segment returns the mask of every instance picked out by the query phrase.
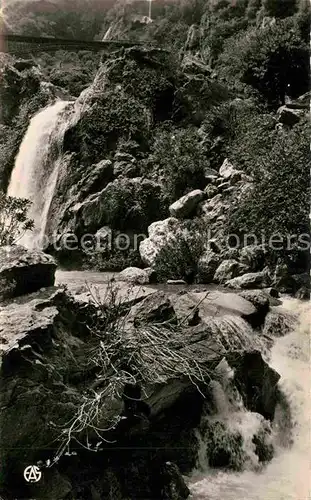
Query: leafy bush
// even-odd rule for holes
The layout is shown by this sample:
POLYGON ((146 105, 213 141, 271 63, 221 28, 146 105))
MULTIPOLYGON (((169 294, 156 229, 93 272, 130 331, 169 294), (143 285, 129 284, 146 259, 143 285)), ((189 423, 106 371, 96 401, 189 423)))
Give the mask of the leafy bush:
POLYGON ((242 82, 252 86, 260 92, 267 100, 270 105, 277 106, 285 101, 285 94, 289 93, 295 97, 307 91, 309 82, 309 51, 308 44, 302 40, 301 35, 292 18, 282 20, 274 25, 270 25, 265 28, 255 30, 252 28, 245 32, 229 39, 219 62, 221 73, 230 81, 233 76, 242 82))
MULTIPOLYGON (((200 227, 191 227, 182 232, 178 232, 165 247, 160 250, 157 256, 153 267, 156 273, 158 281, 163 282, 169 279, 183 279, 190 283, 195 281, 198 270, 198 261, 204 251, 206 240, 203 232, 200 232, 200 227)), ((195 225, 195 222, 191 224, 195 225)))
POLYGON ((253 171, 255 182, 254 189, 247 197, 241 200, 239 205, 232 207, 229 225, 229 232, 241 235, 248 233, 254 234, 260 239, 263 231, 267 240, 274 234, 280 234, 286 238, 290 235, 298 235, 309 234, 310 172, 310 148, 309 144, 310 128, 306 122, 302 122, 288 132, 280 131, 270 151, 269 147, 263 156, 257 156, 253 171))
MULTIPOLYGON (((228 138, 226 142, 226 153, 232 163, 238 168, 251 175, 256 175, 257 169, 257 159, 268 153, 273 147, 277 136, 277 132, 275 128, 275 116, 258 107, 255 102, 250 100, 246 101, 245 100, 238 103, 234 108, 232 112, 231 125, 231 129, 228 133, 228 138)), ((227 127, 230 123, 228 119, 227 127)))
MULTIPOLYGON (((111 250, 106 252, 100 253, 96 253, 89 255, 84 255, 81 265, 82 269, 89 269, 98 271, 103 272, 103 271, 110 272, 119 272, 123 270, 128 267, 144 267, 138 250, 134 249, 130 249, 129 251, 120 250, 113 248, 111 250)), ((67 259, 70 260, 70 254, 67 259)), ((61 261, 64 263, 67 261, 61 261)))
POLYGON ((156 134, 154 142, 151 149, 151 153, 144 163, 143 168, 146 173, 157 173, 162 178, 164 185, 164 192, 170 202, 173 202, 181 196, 195 188, 204 188, 206 184, 204 172, 207 165, 207 157, 202 146, 202 142, 195 128, 177 129, 173 130, 169 127, 163 128, 156 134))
POLYGON ((31 230, 33 227, 33 221, 27 218, 27 213, 31 203, 28 200, 15 198, 6 195, 0 191, 0 246, 11 245, 18 242, 18 241, 24 234, 27 230, 31 230))
POLYGON ((126 50, 125 57, 121 57, 113 62, 109 67, 108 72, 109 83, 112 85, 121 85, 125 92, 137 99, 144 105, 151 109, 154 121, 163 121, 171 118, 173 108, 176 78, 176 61, 174 55, 163 52, 159 52, 150 50, 144 51, 135 47, 126 50))

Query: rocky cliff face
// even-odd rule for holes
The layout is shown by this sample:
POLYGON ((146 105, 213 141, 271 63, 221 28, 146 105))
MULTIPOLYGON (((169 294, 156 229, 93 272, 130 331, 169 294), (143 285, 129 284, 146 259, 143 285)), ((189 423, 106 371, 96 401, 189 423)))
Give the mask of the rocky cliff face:
MULTIPOLYGON (((189 127, 202 121, 204 113, 213 105, 227 98, 225 90, 208 75, 198 79, 196 67, 181 67, 166 50, 133 47, 117 53, 102 64, 93 83, 76 101, 72 122, 65 134, 62 155, 62 174, 59 178, 51 208, 47 233, 50 237, 55 232, 60 235, 72 230, 79 237, 86 232, 95 233, 104 226, 116 231, 130 233, 134 231, 146 232, 149 223, 168 214, 168 199, 165 175, 160 165, 147 166, 158 134, 169 122, 172 126, 189 127), (193 83, 197 85, 194 98, 193 83)), ((200 172, 201 184, 205 176, 200 172)))
MULTIPOLYGON (((228 382, 231 388, 240 392, 247 410, 261 414, 266 426, 254 430, 254 438, 262 452, 258 461, 267 460, 273 452, 268 437, 268 421, 272 419, 278 396, 277 383, 280 376, 266 364, 258 349, 267 348, 267 335, 261 338, 260 329, 265 321, 265 313, 244 298, 232 294, 214 293, 166 294, 149 288, 131 289, 107 285, 95 292, 93 286, 70 292, 53 286, 2 302, 0 308, 1 372, 1 462, 4 466, 1 478, 1 493, 4 498, 88 498, 95 495, 113 500, 131 497, 179 500, 188 498, 189 492, 178 470, 185 474, 191 471, 198 459, 199 442, 195 430, 201 429, 202 435, 217 440, 216 429, 209 418, 215 411, 213 380, 220 385, 223 362, 235 370, 235 377, 228 382), (44 480, 36 484, 25 484, 22 473, 26 466, 38 463, 44 480), (252 330, 252 317, 260 315, 257 333, 252 330)), ((224 434, 218 444, 219 455, 210 456, 210 465, 242 468, 244 463, 243 436, 239 437, 232 448, 232 436, 223 424, 219 424, 224 434)))

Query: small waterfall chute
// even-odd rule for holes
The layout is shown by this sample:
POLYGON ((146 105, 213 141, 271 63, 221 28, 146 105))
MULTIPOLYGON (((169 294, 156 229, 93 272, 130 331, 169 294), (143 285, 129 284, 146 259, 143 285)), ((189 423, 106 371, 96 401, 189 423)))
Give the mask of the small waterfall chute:
MULTIPOLYGON (((277 338, 270 354, 270 364, 281 376, 278 386, 282 397, 272 425, 271 440, 275 449, 275 456, 269 464, 259 471, 249 462, 247 467, 241 472, 211 469, 206 460, 206 440, 203 434, 199 434, 200 450, 198 468, 191 480, 191 500, 237 500, 262 500, 266 498, 277 500, 293 500, 310 498, 310 411, 310 303, 289 299, 283 303, 284 312, 298 314, 299 320, 286 336, 277 338), (286 436, 280 436, 281 432, 286 436)), ((207 419, 224 422, 227 428, 239 430, 243 437, 245 451, 252 458, 253 441, 249 439, 262 419, 261 430, 269 436, 268 422, 264 421, 260 415, 239 408, 238 399, 231 406, 229 386, 214 382, 214 392, 217 409, 212 415, 208 415, 207 419)))

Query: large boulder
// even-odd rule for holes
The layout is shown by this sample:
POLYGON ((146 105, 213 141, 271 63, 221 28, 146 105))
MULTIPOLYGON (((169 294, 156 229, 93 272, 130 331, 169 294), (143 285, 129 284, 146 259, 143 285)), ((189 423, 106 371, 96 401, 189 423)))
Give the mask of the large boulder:
POLYGON ((103 189, 98 193, 90 195, 82 204, 78 204, 75 208, 77 223, 87 231, 95 231, 105 225, 122 230, 127 230, 131 229, 144 230, 152 220, 161 213, 161 186, 150 180, 139 178, 127 179, 129 178, 119 178, 111 182, 103 189))
POLYGON ((58 316, 59 312, 56 306, 57 301, 62 300, 63 296, 61 290, 54 287, 33 294, 15 298, 15 300, 0 307, 0 349, 2 354, 8 352, 13 349, 17 349, 27 343, 26 339, 39 332, 43 335, 52 331, 58 316))
POLYGON ((182 291, 174 292, 169 291, 153 291, 145 298, 141 298, 140 301, 132 306, 127 316, 126 321, 128 327, 136 326, 146 323, 168 324, 172 325, 177 323, 181 327, 194 327, 198 325, 206 325, 217 330, 219 322, 223 319, 225 324, 228 317, 240 318, 249 324, 243 323, 236 327, 242 330, 249 331, 249 325, 257 327, 262 325, 265 319, 266 311, 256 307, 252 302, 246 299, 239 294, 217 291, 182 291))
POLYGON ((263 271, 255 273, 247 273, 241 276, 228 280, 225 284, 227 287, 235 289, 246 289, 265 288, 271 285, 271 279, 267 271, 263 269, 263 271))
POLYGON ((260 271, 263 269, 265 262, 265 258, 266 254, 265 250, 263 246, 255 245, 249 245, 244 247, 243 247, 240 253, 240 261, 247 267, 250 272, 255 272, 260 271))
POLYGON ((216 270, 213 280, 217 283, 221 284, 238 276, 242 274, 248 269, 237 261, 233 259, 229 259, 223 261, 216 270))
POLYGON ((281 107, 280 107, 277 112, 277 116, 278 122, 284 124, 282 125, 292 126, 299 122, 304 113, 304 110, 296 109, 291 109, 285 105, 281 107))
POLYGON ((142 241, 139 248, 140 254, 142 260, 148 267, 153 265, 160 250, 166 246, 170 241, 174 240, 176 234, 180 229, 180 222, 178 219, 170 217, 162 221, 158 221, 151 224, 148 229, 148 238, 142 241))
POLYGON ((251 352, 246 352, 233 355, 229 363, 235 370, 234 381, 242 396, 246 408, 253 412, 259 413, 269 420, 273 420, 275 410, 278 399, 278 389, 277 384, 281 376, 267 364, 263 359, 260 351, 253 351, 251 352))
POLYGON ((228 180, 233 176, 235 176, 235 182, 241 179, 241 177, 242 173, 236 169, 228 159, 225 159, 221 167, 220 166, 219 174, 223 179, 228 180))
POLYGON ((261 327, 264 323, 267 315, 270 309, 270 299, 268 295, 264 291, 260 290, 245 290, 241 292, 240 291, 239 295, 250 302, 255 306, 257 313, 253 315, 251 319, 252 321, 252 325, 254 328, 261 327))
POLYGON ((149 284, 152 273, 153 272, 149 269, 142 269, 134 267, 130 267, 125 269, 119 273, 118 278, 120 281, 124 281, 132 284, 139 285, 149 284))
POLYGON ((205 252, 199 259, 197 267, 198 271, 197 276, 197 281, 200 283, 212 283, 215 272, 220 262, 220 258, 219 254, 215 252, 210 249, 205 252))
POLYGON ((175 202, 169 207, 170 213, 172 217, 181 218, 179 219, 189 218, 195 211, 198 205, 203 199, 205 195, 203 191, 198 189, 193 191, 192 191, 181 198, 175 202))
MULTIPOLYGON (((237 294, 218 291, 192 291, 184 293, 170 294, 170 301, 173 306, 179 324, 194 326, 204 323, 210 326, 214 320, 218 321, 219 318, 233 317, 242 318, 252 325, 258 313, 256 307, 250 302, 237 294)), ((243 328, 240 324, 241 330, 243 328)))
POLYGON ((21 246, 5 246, 0 248, 0 297, 2 300, 34 292, 42 288, 52 286, 54 283, 56 267, 56 263, 52 257, 40 251, 32 250, 31 251, 21 246))
POLYGON ((146 323, 155 323, 159 324, 168 323, 173 324, 177 322, 175 311, 168 295, 163 292, 159 291, 150 295, 132 307, 126 319, 129 326, 131 325, 136 326, 146 323))
POLYGON ((106 308, 111 306, 111 289, 114 288, 114 304, 126 309, 136 304, 155 292, 157 290, 150 286, 134 285, 129 286, 127 282, 116 282, 115 277, 110 283, 95 283, 97 282, 85 284, 85 277, 82 276, 81 280, 70 282, 70 277, 69 280, 56 274, 56 285, 65 285, 70 293, 74 298, 77 303, 84 307, 96 298, 97 302, 106 308))

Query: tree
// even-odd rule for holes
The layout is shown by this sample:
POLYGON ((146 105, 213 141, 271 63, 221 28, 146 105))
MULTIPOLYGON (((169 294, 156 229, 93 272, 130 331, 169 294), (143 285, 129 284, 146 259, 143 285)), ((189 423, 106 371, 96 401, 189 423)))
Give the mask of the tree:
MULTIPOLYGON (((232 209, 229 224, 229 233, 241 236, 248 234, 255 235, 260 242, 263 232, 267 241, 274 235, 281 235, 284 246, 285 255, 290 255, 290 249, 286 246, 288 238, 292 237, 291 242, 301 242, 302 236, 309 234, 310 181, 310 128, 306 119, 297 125, 290 131, 280 131, 274 143, 262 156, 258 155, 253 173, 255 178, 254 189, 236 205, 232 209)), ((309 252, 303 243, 301 250, 309 259, 309 252)))
POLYGON ((27 213, 31 204, 29 200, 10 197, 0 191, 0 246, 11 245, 17 243, 27 230, 32 230, 34 224, 32 220, 28 219, 27 213))
POLYGON ((220 70, 227 80, 231 81, 233 76, 242 82, 251 86, 258 90, 271 106, 278 106, 285 102, 285 94, 289 93, 292 97, 296 97, 307 91, 309 86, 309 47, 303 40, 293 18, 289 18, 272 25, 254 30, 253 28, 228 40, 223 54, 220 59, 220 70))
POLYGON ((297 10, 297 0, 263 0, 263 6, 267 15, 271 17, 278 17, 283 18, 294 15, 297 10))

